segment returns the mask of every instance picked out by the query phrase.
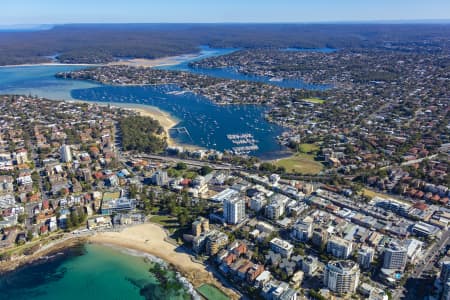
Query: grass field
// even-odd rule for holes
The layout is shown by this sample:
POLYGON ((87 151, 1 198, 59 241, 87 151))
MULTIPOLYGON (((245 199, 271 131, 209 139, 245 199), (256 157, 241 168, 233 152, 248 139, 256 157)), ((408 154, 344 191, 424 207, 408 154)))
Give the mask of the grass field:
POLYGON ((180 227, 178 223, 178 221, 176 217, 169 216, 165 215, 155 215, 150 218, 150 222, 152 222, 158 224, 162 226, 170 232, 172 233, 177 229, 180 227))
POLYGON ((149 220, 149 221, 160 225, 169 232, 169 236, 174 240, 177 240, 182 238, 183 234, 188 233, 190 233, 190 227, 181 227, 176 217, 165 215, 153 215, 149 220))
POLYGON ((212 285, 208 284, 204 284, 197 288, 197 290, 202 296, 208 300, 229 300, 229 297, 227 296, 221 291, 212 285))
POLYGON ((324 167, 321 163, 314 160, 314 155, 299 153, 287 158, 278 160, 273 163, 278 167, 284 167, 287 172, 294 173, 296 172, 304 174, 316 174, 320 172, 324 167))
POLYGON ((316 104, 322 104, 326 101, 325 100, 318 98, 308 98, 304 99, 301 99, 304 101, 316 104))
POLYGON ((181 177, 191 179, 193 179, 198 176, 198 173, 194 171, 186 169, 184 170, 178 170, 175 168, 169 168, 167 171, 170 177, 181 177))
POLYGON ((308 153, 315 152, 321 149, 320 148, 318 145, 314 144, 310 144, 304 143, 299 145, 299 151, 303 153, 308 153))

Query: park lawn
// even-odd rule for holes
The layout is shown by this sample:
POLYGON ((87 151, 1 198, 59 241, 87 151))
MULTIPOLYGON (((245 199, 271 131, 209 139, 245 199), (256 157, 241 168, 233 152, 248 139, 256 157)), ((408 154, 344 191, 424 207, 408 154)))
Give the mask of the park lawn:
POLYGON ((320 150, 320 148, 319 146, 315 144, 310 144, 304 143, 299 145, 299 151, 303 153, 308 153, 315 152, 319 150, 320 150))
POLYGON ((230 298, 224 294, 224 293, 214 286, 209 284, 204 284, 197 288, 197 290, 202 296, 208 300, 229 300, 230 298))
POLYGON ((288 158, 278 160, 273 163, 278 167, 285 167, 286 172, 290 173, 313 174, 311 175, 317 174, 322 171, 324 167, 321 163, 314 160, 314 155, 305 154, 301 153, 298 153, 288 158))
POLYGON ((326 101, 323 99, 318 98, 314 97, 310 97, 312 98, 301 99, 304 101, 316 104, 322 104, 326 101))
POLYGON ((160 225, 166 229, 171 233, 172 233, 178 229, 179 229, 180 226, 179 226, 177 218, 175 217, 170 216, 166 215, 154 215, 156 216, 152 216, 149 221, 160 225))
POLYGON ((192 170, 186 169, 182 170, 178 170, 175 168, 169 168, 167 171, 169 176, 172 177, 181 177, 185 178, 192 179, 196 178, 198 175, 198 173, 192 170))
POLYGON ((165 215, 155 215, 150 218, 149 222, 155 223, 161 226, 169 232, 169 236, 173 239, 178 241, 178 240, 182 238, 183 234, 191 233, 190 232, 190 228, 186 227, 181 227, 176 217, 165 215))

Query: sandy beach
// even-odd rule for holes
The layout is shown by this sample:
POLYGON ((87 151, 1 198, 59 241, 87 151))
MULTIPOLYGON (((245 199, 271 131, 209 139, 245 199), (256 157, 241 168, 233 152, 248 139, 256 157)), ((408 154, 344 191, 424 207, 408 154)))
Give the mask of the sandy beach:
POLYGON ((172 265, 176 269, 196 287, 204 283, 209 283, 218 287, 233 299, 239 299, 238 295, 232 290, 224 286, 215 278, 211 272, 207 270, 205 265, 193 261, 189 255, 182 249, 170 243, 165 241, 166 235, 165 231, 157 225, 148 223, 131 227, 119 232, 106 232, 98 233, 89 238, 90 242, 121 247, 138 251, 150 254, 160 258, 172 265))
POLYGON ((132 250, 152 255, 165 261, 176 270, 191 283, 195 288, 205 283, 211 284, 217 287, 232 299, 240 299, 239 295, 232 289, 225 286, 208 270, 206 265, 192 260, 190 255, 186 253, 185 249, 170 243, 166 241, 167 235, 165 231, 158 225, 149 223, 139 225, 129 227, 119 232, 89 232, 83 236, 79 236, 68 234, 63 238, 55 240, 43 246, 33 254, 28 256, 23 255, 16 257, 12 260, 0 262, 0 273, 11 271, 19 267, 33 262, 47 255, 63 251, 68 248, 85 243, 93 243, 125 250, 132 250))
POLYGON ((153 59, 149 59, 139 58, 125 60, 108 63, 108 65, 123 65, 135 67, 144 67, 148 68, 162 66, 167 66, 176 65, 186 60, 196 58, 199 54, 185 54, 187 55, 172 56, 153 59))
POLYGON ((105 64, 87 64, 79 63, 71 64, 67 63, 51 62, 33 63, 27 64, 5 65, 0 66, 0 68, 21 67, 46 66, 79 66, 92 67, 107 66, 122 65, 136 67, 144 67, 149 68, 153 67, 170 66, 179 64, 186 60, 194 59, 201 54, 186 54, 184 55, 163 57, 154 59, 136 58, 110 62, 105 64))
POLYGON ((153 119, 157 120, 164 129, 166 138, 167 138, 167 142, 169 146, 175 146, 176 144, 169 134, 169 129, 173 127, 177 124, 179 123, 179 121, 171 116, 167 113, 155 108, 147 107, 149 108, 139 108, 135 107, 137 108, 131 108, 136 111, 141 114, 139 115, 151 117, 153 119))

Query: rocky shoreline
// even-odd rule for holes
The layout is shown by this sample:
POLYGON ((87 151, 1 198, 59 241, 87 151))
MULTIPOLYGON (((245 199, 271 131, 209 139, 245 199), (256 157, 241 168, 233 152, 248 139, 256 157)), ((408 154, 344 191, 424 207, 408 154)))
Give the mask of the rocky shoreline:
POLYGON ((167 270, 171 270, 175 271, 176 276, 176 280, 181 283, 186 290, 191 296, 193 300, 198 300, 202 299, 195 289, 192 283, 177 270, 176 267, 162 259, 148 253, 143 252, 132 249, 120 247, 113 245, 103 244, 103 245, 117 249, 121 251, 126 254, 134 256, 143 257, 147 261, 160 265, 163 269, 167 270))
POLYGON ((40 260, 47 259, 51 258, 52 256, 64 251, 69 248, 81 245, 87 242, 88 239, 85 237, 73 237, 55 243, 49 247, 42 247, 34 253, 29 255, 23 255, 14 257, 10 260, 0 261, 0 275, 10 272, 22 267, 35 263, 40 260))

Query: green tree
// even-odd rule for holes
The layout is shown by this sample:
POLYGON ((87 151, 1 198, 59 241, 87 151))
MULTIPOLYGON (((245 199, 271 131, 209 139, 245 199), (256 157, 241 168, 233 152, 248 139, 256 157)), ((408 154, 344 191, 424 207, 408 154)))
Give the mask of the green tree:
POLYGON ((17 222, 21 224, 23 224, 25 221, 27 217, 27 214, 20 214, 18 217, 17 222))
POLYGON ((260 171, 269 172, 273 173, 274 172, 278 169, 277 168, 274 164, 267 162, 263 162, 265 163, 261 163, 259 169, 260 171))
POLYGON ((160 136, 164 131, 159 122, 149 117, 137 116, 128 116, 123 118, 119 121, 119 125, 122 132, 122 146, 127 151, 133 150, 141 152, 154 153, 158 153, 164 150, 167 145, 166 140, 160 136))
POLYGON ((30 229, 29 231, 28 229, 26 237, 27 241, 31 241, 33 238, 33 233, 30 229))
POLYGON ((183 162, 178 162, 176 166, 176 169, 179 170, 186 170, 187 168, 187 164, 183 162))
POLYGON ((199 170, 199 174, 203 176, 204 176, 212 172, 213 170, 214 169, 209 166, 204 166, 199 170))
POLYGON ((182 228, 188 224, 189 217, 186 210, 183 210, 178 216, 178 222, 182 228))

